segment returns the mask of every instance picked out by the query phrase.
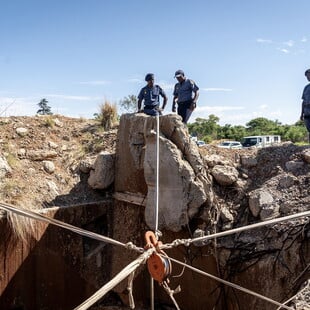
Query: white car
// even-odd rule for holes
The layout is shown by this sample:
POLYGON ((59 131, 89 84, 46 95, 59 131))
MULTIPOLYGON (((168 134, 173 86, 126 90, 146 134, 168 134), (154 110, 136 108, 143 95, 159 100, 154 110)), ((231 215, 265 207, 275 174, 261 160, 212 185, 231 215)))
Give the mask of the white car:
POLYGON ((221 143, 217 146, 221 148, 238 149, 242 149, 242 144, 240 142, 236 141, 225 141, 221 143))
POLYGON ((200 140, 199 140, 197 141, 196 142, 196 143, 198 147, 202 147, 206 146, 206 143, 204 141, 200 140))

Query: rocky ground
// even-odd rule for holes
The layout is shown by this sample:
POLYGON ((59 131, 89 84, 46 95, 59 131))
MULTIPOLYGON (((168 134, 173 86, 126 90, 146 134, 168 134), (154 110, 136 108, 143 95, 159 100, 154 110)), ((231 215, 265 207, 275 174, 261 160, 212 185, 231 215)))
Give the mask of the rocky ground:
MULTIPOLYGON (((70 118, 58 115, 52 116, 18 117, 0 118, 0 201, 28 208, 42 208, 56 205, 63 206, 97 201, 113 193, 113 188, 109 188, 103 191, 91 188, 88 183, 89 172, 98 154, 102 151, 111 153, 115 151, 117 136, 117 127, 109 131, 104 131, 101 125, 95 120, 70 118)), ((217 209, 217 216, 215 220, 219 229, 223 230, 257 221, 308 210, 310 205, 309 187, 310 181, 310 150, 308 146, 299 147, 291 143, 283 143, 282 145, 263 149, 243 149, 239 150, 221 149, 212 145, 208 145, 199 149, 207 167, 214 179, 213 187, 217 209)), ((309 290, 304 290, 308 292, 295 300, 295 305, 307 303, 309 290)), ((229 247, 229 240, 224 239, 225 247, 229 247)), ((302 221, 301 227, 305 227, 307 223, 302 221)), ((200 213, 201 219, 205 216, 200 213)), ((297 226, 295 222, 290 225, 297 226)))
MULTIPOLYGON (((84 179, 88 177, 89 168, 93 163, 101 150, 111 153, 115 151, 117 135, 117 128, 105 132, 100 124, 96 120, 70 118, 57 115, 52 116, 18 117, 0 118, 0 199, 5 202, 20 205, 30 205, 37 209, 46 206, 89 202, 106 194, 90 188, 84 179)), ((245 187, 249 190, 261 187, 268 187, 270 191, 276 191, 283 204, 288 199, 295 202, 297 206, 309 204, 308 190, 309 174, 302 172, 307 166, 302 167, 304 160, 303 152, 309 147, 298 147, 290 143, 286 143, 281 146, 263 149, 247 149, 237 150, 223 149, 210 145, 199 149, 209 167, 214 166, 218 163, 234 167, 238 170, 239 190, 245 187), (280 178, 282 186, 277 186, 280 178), (240 166, 240 161, 244 162, 240 166)), ((238 198, 234 195, 234 199, 238 198)))
POLYGON ((100 151, 114 152, 116 143, 116 130, 105 132, 97 121, 93 120, 68 118, 58 115, 54 116, 20 117, 0 118, 0 197, 1 201, 30 208, 40 208, 53 205, 64 205, 88 202, 99 199, 103 194, 92 190, 85 181, 86 175, 81 172, 87 170, 100 151))

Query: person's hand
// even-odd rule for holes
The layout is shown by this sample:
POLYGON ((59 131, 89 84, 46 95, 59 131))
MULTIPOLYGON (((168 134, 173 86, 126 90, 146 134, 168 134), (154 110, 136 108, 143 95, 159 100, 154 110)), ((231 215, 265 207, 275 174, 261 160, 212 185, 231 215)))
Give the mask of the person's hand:
POLYGON ((196 101, 192 101, 192 102, 190 106, 190 110, 193 111, 196 107, 196 101))

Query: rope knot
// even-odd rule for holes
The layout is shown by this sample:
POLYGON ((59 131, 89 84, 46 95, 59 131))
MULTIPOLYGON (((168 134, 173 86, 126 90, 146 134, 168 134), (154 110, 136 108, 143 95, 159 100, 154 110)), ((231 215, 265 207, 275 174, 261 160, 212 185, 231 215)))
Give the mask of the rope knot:
POLYGON ((125 245, 125 246, 127 249, 137 251, 137 252, 142 253, 144 252, 143 248, 138 247, 131 242, 127 242, 125 245))

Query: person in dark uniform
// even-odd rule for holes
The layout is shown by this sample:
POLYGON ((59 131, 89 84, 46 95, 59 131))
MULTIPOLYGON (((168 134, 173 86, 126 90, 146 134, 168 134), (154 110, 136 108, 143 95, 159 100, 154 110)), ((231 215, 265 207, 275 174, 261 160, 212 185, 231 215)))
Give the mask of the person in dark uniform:
POLYGON ((181 70, 177 70, 175 73, 175 77, 178 81, 174 88, 173 96, 172 112, 176 112, 176 103, 178 104, 177 113, 182 117, 182 121, 186 124, 190 117, 193 111, 196 107, 196 103, 199 96, 199 88, 194 81, 186 78, 184 72, 181 70))
POLYGON ((147 85, 141 89, 139 94, 138 97, 138 112, 144 112, 145 114, 153 116, 162 115, 162 111, 165 107, 167 103, 168 98, 163 90, 160 86, 154 84, 154 74, 150 73, 149 73, 145 76, 145 80, 147 83, 147 85), (160 96, 164 97, 163 98, 163 104, 161 110, 160 107, 160 96), (142 104, 142 100, 144 104, 143 111, 141 108, 142 104))
MULTIPOLYGON (((310 144, 310 83, 306 85, 303 91, 302 98, 302 106, 300 120, 304 121, 305 124, 308 132, 308 141, 310 144)), ((308 81, 310 81, 310 69, 309 69, 305 71, 305 75, 308 81)))

